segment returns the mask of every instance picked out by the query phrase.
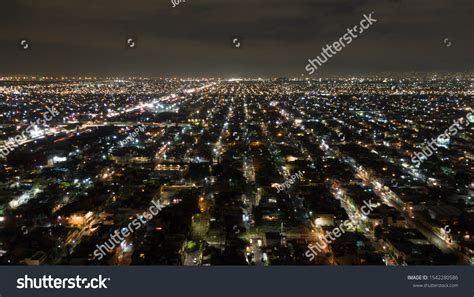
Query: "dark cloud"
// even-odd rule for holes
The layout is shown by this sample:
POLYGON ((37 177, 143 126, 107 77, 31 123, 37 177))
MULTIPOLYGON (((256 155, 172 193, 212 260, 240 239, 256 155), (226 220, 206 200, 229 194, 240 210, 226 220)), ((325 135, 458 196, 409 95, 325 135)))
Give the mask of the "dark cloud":
POLYGON ((358 24, 364 13, 374 12, 378 22, 319 69, 316 75, 419 71, 471 71, 473 64, 473 25, 474 5, 472 0, 274 0, 187 0, 174 9, 169 1, 145 0, 100 0, 94 1, 72 0, 65 1, 51 0, 2 0, 0 6, 0 71, 6 74, 126 75, 172 76, 290 76, 303 74, 307 59, 318 55, 323 45, 334 42, 345 33, 347 28, 358 24), (29 38, 33 43, 30 51, 19 51, 17 43, 20 38, 29 38), (125 49, 125 39, 129 36, 138 37, 138 49, 130 50, 125 49), (243 38, 243 49, 232 49, 230 39, 234 34, 243 38), (442 41, 448 37, 452 44, 449 48, 442 41))

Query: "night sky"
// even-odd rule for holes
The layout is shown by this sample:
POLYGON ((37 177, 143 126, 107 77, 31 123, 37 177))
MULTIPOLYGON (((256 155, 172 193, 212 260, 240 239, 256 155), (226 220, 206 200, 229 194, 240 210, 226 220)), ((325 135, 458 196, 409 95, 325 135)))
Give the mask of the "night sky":
POLYGON ((358 25, 364 13, 374 12, 375 24, 320 68, 312 77, 316 78, 334 75, 356 75, 390 73, 445 71, 453 72, 472 71, 474 63, 474 0, 187 0, 174 8, 168 0, 0 0, 0 74, 57 75, 200 77, 256 77, 299 76, 304 73, 307 60, 320 54, 322 45, 336 41, 346 32, 346 28, 358 25), (137 37, 137 49, 126 49, 126 37, 137 37), (232 48, 232 36, 242 37, 242 49, 232 48), (25 51, 18 47, 21 38, 29 39, 31 48, 25 51), (445 38, 449 38, 450 46, 445 45, 445 38))

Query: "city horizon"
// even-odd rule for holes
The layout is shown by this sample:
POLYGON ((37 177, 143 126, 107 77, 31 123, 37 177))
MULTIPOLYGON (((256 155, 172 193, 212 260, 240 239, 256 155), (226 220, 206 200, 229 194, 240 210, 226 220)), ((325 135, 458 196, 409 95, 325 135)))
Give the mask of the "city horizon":
POLYGON ((261 79, 265 80, 280 79, 290 79, 295 80, 299 79, 308 80, 323 80, 342 79, 346 80, 355 79, 395 79, 399 80, 424 79, 431 79, 436 78, 443 79, 459 77, 474 79, 474 71, 455 71, 451 72, 447 71, 408 71, 397 73, 384 72, 369 74, 359 74, 357 75, 348 73, 330 76, 323 76, 319 77, 314 75, 274 76, 197 76, 149 76, 127 75, 114 76, 112 75, 104 75, 78 74, 74 75, 46 74, 0 74, 0 79, 21 79, 25 78, 46 79, 125 79, 169 79, 192 80, 234 80, 238 79, 245 80, 256 80, 261 79))

